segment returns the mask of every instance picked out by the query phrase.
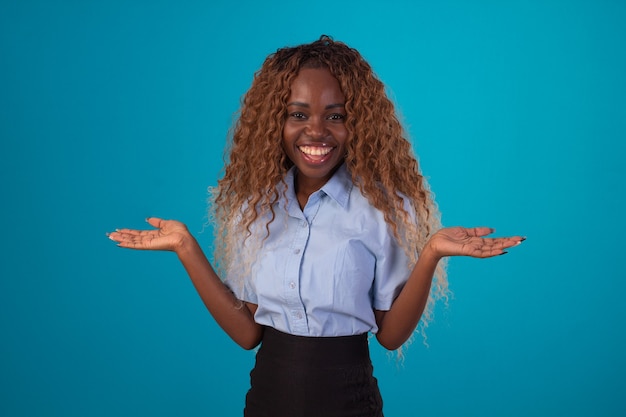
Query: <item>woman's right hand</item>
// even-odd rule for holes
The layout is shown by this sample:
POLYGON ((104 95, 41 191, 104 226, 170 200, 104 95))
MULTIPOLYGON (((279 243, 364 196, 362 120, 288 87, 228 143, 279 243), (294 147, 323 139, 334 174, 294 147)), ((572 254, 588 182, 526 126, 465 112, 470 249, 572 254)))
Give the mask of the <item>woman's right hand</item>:
POLYGON ((158 218, 152 217, 145 220, 156 229, 150 230, 118 229, 116 231, 107 234, 110 239, 118 243, 120 247, 142 250, 149 250, 176 251, 183 247, 184 244, 191 236, 187 228, 183 223, 173 220, 165 220, 158 218))
POLYGON ((255 306, 238 300, 233 293, 221 280, 217 275, 197 242, 183 223, 173 220, 165 220, 153 217, 145 220, 156 229, 149 230, 119 229, 107 235, 121 247, 142 250, 174 251, 185 268, 202 300, 217 322, 235 342, 246 349, 252 349, 260 343, 263 332, 262 327, 254 321, 255 306))

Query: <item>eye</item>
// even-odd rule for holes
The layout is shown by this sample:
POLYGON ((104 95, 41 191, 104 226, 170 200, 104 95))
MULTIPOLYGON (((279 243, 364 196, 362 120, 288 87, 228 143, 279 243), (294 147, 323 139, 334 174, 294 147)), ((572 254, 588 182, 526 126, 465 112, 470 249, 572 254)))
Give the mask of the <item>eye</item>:
POLYGON ((289 117, 293 119, 301 120, 306 118, 306 116, 304 113, 300 112, 291 112, 293 113, 289 113, 289 117))
POLYGON ((328 116, 328 120, 339 121, 343 120, 345 119, 345 115, 338 113, 334 113, 328 116))

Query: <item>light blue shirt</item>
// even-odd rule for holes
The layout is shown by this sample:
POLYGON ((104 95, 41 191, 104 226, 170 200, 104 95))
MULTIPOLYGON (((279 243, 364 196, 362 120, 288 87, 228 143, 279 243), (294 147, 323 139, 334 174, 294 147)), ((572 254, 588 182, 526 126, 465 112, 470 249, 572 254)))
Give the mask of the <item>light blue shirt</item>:
POLYGON ((381 212, 372 206, 353 183, 344 163, 322 188, 310 196, 304 210, 300 209, 293 186, 295 168, 290 169, 285 178, 287 189, 283 197, 274 205, 275 219, 269 226, 270 234, 264 242, 243 286, 230 285, 238 298, 258 305, 255 321, 289 334, 309 336, 344 336, 378 331, 372 309, 388 310, 409 276, 408 261, 404 251, 397 243, 381 212))

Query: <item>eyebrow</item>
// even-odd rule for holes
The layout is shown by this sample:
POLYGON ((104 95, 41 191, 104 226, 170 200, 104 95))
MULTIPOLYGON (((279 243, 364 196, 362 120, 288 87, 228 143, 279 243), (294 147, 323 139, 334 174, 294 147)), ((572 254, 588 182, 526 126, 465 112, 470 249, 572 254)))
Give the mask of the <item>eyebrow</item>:
MULTIPOLYGON (((292 102, 287 104, 287 106, 296 106, 308 108, 311 106, 307 103, 299 102, 292 102)), ((324 107, 326 108, 324 109, 341 108, 345 107, 345 104, 341 103, 338 103, 334 104, 330 104, 324 107)))

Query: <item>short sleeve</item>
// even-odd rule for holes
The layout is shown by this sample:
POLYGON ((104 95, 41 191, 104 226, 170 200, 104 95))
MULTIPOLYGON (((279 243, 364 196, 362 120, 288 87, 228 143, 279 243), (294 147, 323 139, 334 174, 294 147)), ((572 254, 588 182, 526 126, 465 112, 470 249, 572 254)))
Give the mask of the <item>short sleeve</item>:
MULTIPOLYGON (((250 279, 251 273, 251 266, 246 267, 245 259, 251 259, 253 252, 250 248, 250 244, 249 240, 245 240, 237 249, 237 253, 226 268, 225 275, 223 281, 226 286, 232 291, 236 298, 242 301, 258 304, 258 297, 254 286, 250 279)), ((240 223, 242 214, 249 205, 244 202, 234 223, 240 223)))
MULTIPOLYGON (((386 311, 390 309, 393 302, 399 294, 406 283, 411 272, 410 262, 405 251, 399 244, 391 228, 387 223, 383 221, 378 232, 380 245, 375 252, 376 261, 374 282, 372 292, 372 299, 374 309, 386 311)), ((409 207, 407 199, 405 199, 405 208, 411 213, 413 212, 409 207)))
POLYGON ((386 241, 381 245, 380 250, 376 257, 376 263, 372 297, 374 309, 386 311, 390 309, 393 302, 399 294, 407 281, 410 273, 408 259, 403 249, 397 243, 396 239, 392 235, 387 237, 386 241))
POLYGON ((235 274, 230 271, 226 273, 226 278, 223 283, 231 290, 237 299, 254 304, 258 304, 258 298, 255 290, 253 285, 250 281, 250 279, 235 277, 235 274))

